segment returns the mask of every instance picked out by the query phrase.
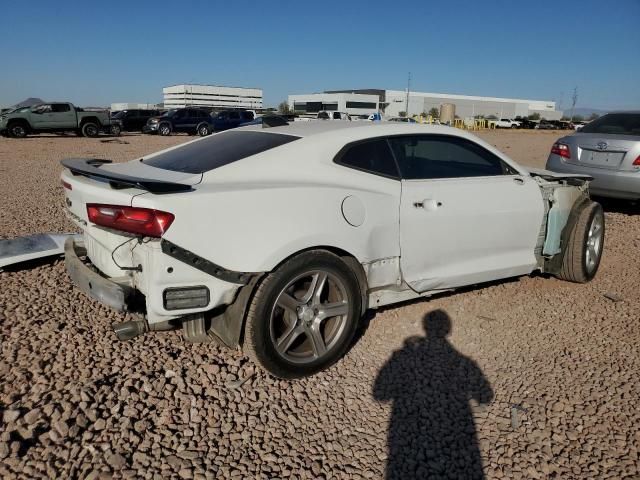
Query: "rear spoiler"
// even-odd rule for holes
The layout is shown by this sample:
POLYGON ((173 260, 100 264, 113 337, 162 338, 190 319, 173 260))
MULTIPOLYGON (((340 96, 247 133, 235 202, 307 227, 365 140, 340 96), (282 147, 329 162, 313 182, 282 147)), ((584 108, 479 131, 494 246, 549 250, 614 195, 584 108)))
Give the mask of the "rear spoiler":
POLYGON ((165 181, 125 175, 110 171, 100 169, 100 166, 113 162, 111 160, 101 159, 75 158, 61 160, 61 164, 75 175, 79 175, 107 180, 113 188, 126 188, 130 186, 139 188, 157 194, 184 192, 193 190, 192 186, 185 184, 165 181))

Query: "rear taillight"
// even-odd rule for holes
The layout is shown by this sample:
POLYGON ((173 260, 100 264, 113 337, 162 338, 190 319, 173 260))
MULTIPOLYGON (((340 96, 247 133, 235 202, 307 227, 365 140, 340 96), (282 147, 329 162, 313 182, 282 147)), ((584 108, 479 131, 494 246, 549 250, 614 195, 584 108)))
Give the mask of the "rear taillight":
POLYGON ((640 166, 640 156, 638 156, 634 161, 632 165, 635 166, 640 166))
POLYGON ((122 231, 150 237, 161 237, 168 229, 175 218, 173 214, 152 209, 100 204, 87 204, 87 211, 89 220, 94 224, 122 231))
POLYGON ((552 146, 551 153, 554 154, 558 155, 564 158, 570 158, 571 154, 569 146, 565 144, 557 142, 552 146))

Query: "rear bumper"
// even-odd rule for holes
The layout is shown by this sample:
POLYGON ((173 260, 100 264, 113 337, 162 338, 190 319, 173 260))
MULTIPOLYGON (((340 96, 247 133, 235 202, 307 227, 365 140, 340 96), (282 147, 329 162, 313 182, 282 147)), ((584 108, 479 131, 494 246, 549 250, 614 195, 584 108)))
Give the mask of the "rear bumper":
POLYGON ((553 154, 547 159, 546 169, 556 172, 578 174, 585 174, 593 177, 594 180, 590 182, 589 190, 592 194, 607 197, 636 200, 640 198, 640 172, 610 170, 580 165, 570 164, 563 161, 558 155, 553 154))
POLYGON ((83 241, 70 237, 65 243, 65 264, 68 274, 74 283, 83 293, 92 298, 121 312, 125 312, 129 309, 127 301, 131 298, 133 292, 132 288, 112 281, 102 276, 93 270, 80 259, 81 256, 86 256, 87 252, 83 241))

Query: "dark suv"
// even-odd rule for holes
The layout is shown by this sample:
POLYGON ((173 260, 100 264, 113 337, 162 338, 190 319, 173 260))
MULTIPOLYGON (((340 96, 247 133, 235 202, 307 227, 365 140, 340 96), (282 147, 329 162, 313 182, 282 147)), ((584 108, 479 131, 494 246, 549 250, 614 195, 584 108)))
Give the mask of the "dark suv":
POLYGON ((111 118, 120 121, 122 130, 125 131, 141 131, 151 117, 159 116, 161 114, 159 110, 148 110, 132 109, 130 110, 124 110, 112 113, 111 118))
POLYGON ((212 114, 213 127, 214 131, 222 131, 238 127, 240 125, 254 120, 254 114, 252 111, 234 110, 229 110, 225 111, 222 111, 212 114))
POLYGON ((147 123, 143 128, 143 133, 157 133, 164 136, 170 135, 173 132, 180 132, 205 136, 209 134, 213 131, 213 127, 212 118, 206 110, 197 108, 182 108, 178 109, 173 109, 168 111, 161 116, 150 118, 147 123))

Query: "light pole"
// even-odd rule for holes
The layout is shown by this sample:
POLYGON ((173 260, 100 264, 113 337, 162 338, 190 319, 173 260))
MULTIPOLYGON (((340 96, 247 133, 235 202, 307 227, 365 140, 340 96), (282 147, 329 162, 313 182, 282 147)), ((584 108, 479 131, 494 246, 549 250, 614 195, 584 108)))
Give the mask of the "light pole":
POLYGON ((409 109, 408 111, 409 105, 409 96, 410 88, 411 74, 409 71, 408 76, 407 91, 406 95, 405 106, 405 115, 408 119, 409 115, 409 109))

